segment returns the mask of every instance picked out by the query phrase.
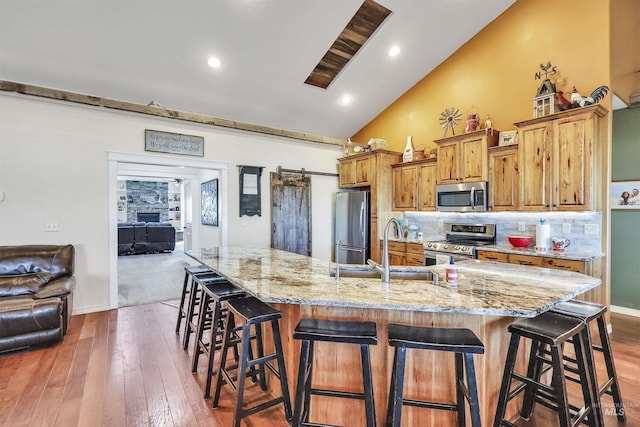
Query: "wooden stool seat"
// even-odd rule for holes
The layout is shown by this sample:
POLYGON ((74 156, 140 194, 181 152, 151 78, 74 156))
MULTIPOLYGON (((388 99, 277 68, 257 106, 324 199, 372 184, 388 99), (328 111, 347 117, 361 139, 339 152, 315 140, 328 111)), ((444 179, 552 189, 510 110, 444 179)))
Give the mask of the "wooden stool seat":
POLYGON ((388 324, 388 337, 389 345, 395 348, 387 415, 387 427, 399 427, 401 424, 402 406, 407 405, 431 409, 457 411, 458 426, 462 427, 466 425, 465 400, 469 403, 472 426, 481 427, 480 411, 473 354, 484 354, 484 345, 471 330, 462 328, 437 328, 423 327, 395 324, 388 324), (422 350, 454 352, 456 377, 456 403, 447 403, 403 398, 406 352, 407 348, 422 350), (466 370, 466 383, 464 374, 466 370))
POLYGON ((585 421, 591 427, 600 425, 595 407, 596 403, 594 395, 586 355, 587 349, 587 329, 585 323, 579 319, 552 312, 545 312, 534 318, 525 318, 512 323, 508 328, 511 336, 495 418, 494 427, 506 426, 513 427, 512 423, 504 419, 508 402, 524 391, 524 396, 520 414, 525 418, 529 418, 536 402, 555 410, 558 414, 560 427, 574 427, 585 421), (563 359, 563 346, 570 339, 574 342, 575 357, 579 372, 584 404, 582 408, 571 407, 567 400, 565 377, 563 359), (515 364, 520 340, 524 336, 532 341, 526 376, 515 372, 515 364), (540 382, 544 363, 550 365, 552 370, 551 387, 540 382), (549 345, 551 359, 547 359, 542 356, 545 345, 549 345), (519 385, 512 389, 512 380, 520 381, 519 385))
POLYGON ((254 297, 232 298, 227 301, 228 314, 223 343, 222 354, 220 361, 212 407, 217 408, 222 384, 229 384, 237 394, 233 426, 239 427, 242 418, 276 405, 282 403, 287 421, 291 420, 292 412, 281 338, 279 327, 279 319, 283 316, 280 312, 254 297), (272 399, 247 409, 243 409, 243 402, 246 378, 259 376, 260 388, 266 391, 265 366, 280 380, 281 396, 272 399), (273 354, 265 355, 262 336, 262 325, 266 322, 270 322, 275 350, 273 354), (235 347, 236 343, 241 343, 240 361, 239 366, 226 366, 228 348, 235 347), (251 329, 253 325, 257 344, 257 358, 253 358, 251 350, 251 329), (234 378, 230 371, 235 369, 238 371, 234 378), (273 359, 277 362, 277 368, 272 364, 273 359))
POLYGON ((375 322, 328 320, 324 319, 302 318, 294 330, 293 338, 302 341, 295 399, 294 417, 292 423, 292 427, 307 426, 330 426, 313 422, 309 422, 311 395, 315 395, 365 400, 366 427, 375 427, 375 411, 369 345, 377 345, 377 328, 375 322), (312 381, 314 346, 315 341, 356 344, 360 345, 364 388, 364 393, 312 388, 312 381))

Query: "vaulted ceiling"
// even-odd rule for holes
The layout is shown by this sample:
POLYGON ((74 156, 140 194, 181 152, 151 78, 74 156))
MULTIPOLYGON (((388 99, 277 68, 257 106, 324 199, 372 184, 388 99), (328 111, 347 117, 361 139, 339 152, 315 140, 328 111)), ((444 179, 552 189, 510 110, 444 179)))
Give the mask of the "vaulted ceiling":
POLYGON ((148 105, 152 101, 168 109, 198 113, 236 121, 345 139, 356 132, 511 5, 516 0, 377 0, 390 14, 337 73, 326 89, 304 83, 363 4, 363 0, 157 0, 153 1, 113 0, 0 0, 0 79, 148 105), (206 62, 216 56, 222 65, 212 69, 206 62), (353 103, 343 106, 339 101, 343 95, 351 95, 353 103), (391 46, 399 46, 400 52, 395 58, 387 55, 391 46))

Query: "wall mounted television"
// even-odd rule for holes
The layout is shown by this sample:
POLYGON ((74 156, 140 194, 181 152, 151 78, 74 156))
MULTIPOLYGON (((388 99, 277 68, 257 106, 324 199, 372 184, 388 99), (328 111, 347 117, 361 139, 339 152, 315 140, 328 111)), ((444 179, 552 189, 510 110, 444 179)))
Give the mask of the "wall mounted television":
POLYGON ((137 215, 137 221, 140 222, 160 222, 160 213, 146 213, 138 212, 137 215))

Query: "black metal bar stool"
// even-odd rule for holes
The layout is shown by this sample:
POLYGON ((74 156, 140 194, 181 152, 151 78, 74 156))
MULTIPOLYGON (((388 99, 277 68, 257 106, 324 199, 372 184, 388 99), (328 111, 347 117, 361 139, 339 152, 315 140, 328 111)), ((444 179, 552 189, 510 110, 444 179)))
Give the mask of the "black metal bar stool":
MULTIPOLYGON (((611 346, 604 315, 607 310, 606 306, 597 303, 575 300, 571 300, 555 307, 552 311, 582 320, 586 324, 587 344, 588 349, 585 355, 587 360, 592 383, 594 387, 594 396, 596 400, 595 408, 602 425, 604 423, 600 398, 604 393, 610 395, 613 399, 617 417, 619 421, 626 422, 626 416, 623 410, 624 406, 611 350, 611 346), (602 385, 598 382, 596 373, 594 351, 602 353, 607 371, 607 378, 602 385), (596 319, 601 345, 594 345, 592 338, 589 324, 596 319)), ((565 370, 574 374, 579 373, 575 367, 565 365, 565 370)), ((564 354, 564 360, 575 364, 575 360, 564 354)), ((575 377, 567 375, 567 379, 576 382, 580 382, 575 377)))
POLYGON ((226 281, 224 277, 213 271, 210 272, 198 273, 192 275, 191 286, 189 293, 189 299, 186 311, 185 319, 185 323, 183 335, 183 349, 187 350, 191 334, 197 332, 197 320, 200 308, 200 292, 202 284, 217 281, 226 281))
POLYGON ((185 273, 178 314, 175 332, 179 333, 181 325, 182 319, 187 317, 188 298, 190 295, 191 285, 190 287, 191 280, 193 275, 201 273, 212 272, 211 269, 203 265, 197 266, 188 266, 184 267, 185 273))
POLYGON ((233 298, 227 302, 228 313, 222 351, 212 405, 215 409, 218 405, 220 393, 223 384, 229 384, 237 395, 233 426, 239 427, 242 418, 279 404, 283 402, 286 419, 291 420, 292 412, 279 325, 279 319, 283 316, 280 312, 254 297, 233 298), (259 376, 261 390, 266 390, 265 365, 280 380, 281 396, 272 399, 247 409, 243 409, 243 402, 246 378, 259 376), (262 334, 262 325, 265 321, 271 323, 275 353, 267 355, 264 354, 262 334), (229 348, 234 347, 239 342, 241 343, 240 364, 229 367, 226 363, 229 348), (251 330, 254 325, 257 348, 257 358, 253 358, 250 350, 252 338, 251 330), (237 369, 236 377, 231 376, 230 371, 237 369), (273 359, 277 361, 277 369, 272 363, 273 359), (234 337, 237 332, 240 337, 234 337))
POLYGON ((465 426, 465 400, 469 402, 472 426, 477 427, 481 425, 478 395, 473 354, 484 354, 484 345, 470 329, 452 328, 438 328, 422 327, 394 324, 388 324, 388 335, 389 345, 395 347, 394 358, 394 364, 392 373, 387 415, 387 427, 399 427, 401 423, 401 417, 403 405, 457 412, 458 426, 465 426), (425 350, 455 352, 456 390, 456 403, 447 403, 408 399, 403 398, 405 364, 407 348, 425 350), (466 370, 466 384, 464 376, 466 370))
POLYGON ((515 427, 512 423, 504 419, 508 402, 523 391, 525 392, 521 413, 524 418, 528 418, 532 411, 534 399, 542 404, 555 410, 558 414, 560 427, 577 426, 585 420, 589 426, 600 426, 595 411, 595 399, 585 355, 588 350, 585 323, 578 319, 552 312, 545 312, 534 318, 521 319, 509 325, 508 330, 512 334, 506 360, 494 423, 494 427, 506 426, 515 427), (563 346, 569 339, 573 339, 584 402, 584 406, 575 412, 568 406, 563 359, 563 346), (527 372, 526 376, 515 372, 515 363, 521 337, 532 341, 527 372), (542 366, 539 359, 552 367, 552 378, 550 386, 539 382, 542 366), (551 360, 540 357, 541 347, 546 345, 550 346, 551 360), (510 385, 514 379, 521 383, 512 390, 510 385))
POLYGON ((215 351, 221 349, 224 332, 224 318, 228 310, 222 306, 224 302, 234 298, 239 298, 247 296, 245 292, 228 281, 222 281, 204 282, 201 284, 200 307, 197 324, 197 329, 192 358, 192 373, 196 373, 200 355, 203 354, 208 357, 208 364, 204 397, 209 399, 210 393, 211 383, 214 371, 214 359, 215 351), (211 330, 210 340, 207 342, 205 331, 211 330))
POLYGON ((295 409, 292 427, 307 426, 329 426, 309 421, 311 395, 317 395, 364 400, 367 427, 372 427, 376 426, 374 400, 369 345, 377 345, 377 328, 375 322, 326 320, 322 319, 302 318, 294 330, 293 339, 302 340, 301 351, 295 399, 295 409), (363 393, 339 391, 313 388, 312 381, 314 346, 316 341, 356 344, 360 345, 364 389, 363 393))

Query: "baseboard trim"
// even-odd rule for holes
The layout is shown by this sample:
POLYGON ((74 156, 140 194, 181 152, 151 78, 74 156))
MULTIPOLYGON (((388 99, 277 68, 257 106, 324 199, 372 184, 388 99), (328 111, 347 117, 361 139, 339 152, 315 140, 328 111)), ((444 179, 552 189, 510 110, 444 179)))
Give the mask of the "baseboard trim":
POLYGON ((612 305, 610 307, 611 312, 627 315, 636 317, 640 317, 640 310, 624 307, 612 305))
POLYGON ((107 305, 93 305, 95 306, 75 307, 73 309, 72 315, 78 315, 91 313, 110 310, 110 307, 107 305))

